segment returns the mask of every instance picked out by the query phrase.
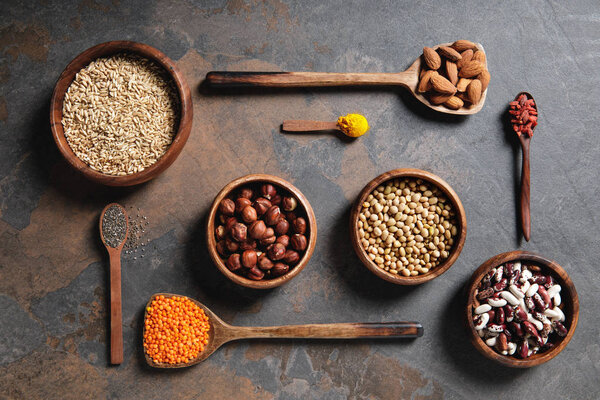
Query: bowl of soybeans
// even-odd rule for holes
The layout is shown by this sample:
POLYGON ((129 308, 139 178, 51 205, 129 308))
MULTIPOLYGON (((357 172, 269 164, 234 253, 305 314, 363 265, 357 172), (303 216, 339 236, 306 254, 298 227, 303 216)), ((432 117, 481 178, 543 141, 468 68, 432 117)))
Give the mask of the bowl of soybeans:
POLYGON ((466 215, 459 197, 449 184, 437 175, 423 170, 406 168, 389 171, 378 176, 368 183, 360 193, 351 211, 350 228, 352 245, 361 262, 373 273, 384 280, 401 285, 418 285, 433 279, 442 274, 450 268, 459 256, 464 245, 467 231, 466 215))

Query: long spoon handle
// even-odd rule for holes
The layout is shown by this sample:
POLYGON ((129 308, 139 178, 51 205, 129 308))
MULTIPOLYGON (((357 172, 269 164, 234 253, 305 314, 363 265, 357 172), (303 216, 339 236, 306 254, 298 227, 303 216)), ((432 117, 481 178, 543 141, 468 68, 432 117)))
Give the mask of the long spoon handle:
POLYGON ((121 280, 121 266, 120 251, 109 249, 110 265, 110 349, 110 358, 111 364, 121 364, 123 361, 123 345, 122 322, 121 280))
POLYGON ((216 88, 272 87, 304 87, 363 86, 406 85, 414 80, 415 72, 385 73, 335 73, 313 72, 241 72, 219 71, 211 71, 206 76, 206 83, 209 87, 216 88))
POLYGON ((294 132, 306 132, 313 131, 334 130, 338 130, 337 122, 316 121, 306 120, 284 120, 282 126, 283 131, 294 132))
POLYGON ((525 240, 530 241, 531 232, 530 209, 530 159, 529 154, 530 144, 530 140, 521 140, 522 148, 522 163, 520 208, 522 230, 525 240))
POLYGON ((238 339, 259 338, 305 338, 328 339, 386 338, 415 338, 423 335, 423 328, 421 324, 417 322, 411 322, 402 321, 398 322, 370 323, 344 323, 322 324, 293 325, 283 326, 261 327, 233 327, 232 340, 238 339))

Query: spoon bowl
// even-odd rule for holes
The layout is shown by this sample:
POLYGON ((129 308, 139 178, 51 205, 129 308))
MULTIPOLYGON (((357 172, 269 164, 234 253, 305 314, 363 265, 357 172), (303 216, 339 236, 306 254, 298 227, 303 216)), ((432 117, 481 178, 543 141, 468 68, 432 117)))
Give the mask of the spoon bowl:
MULTIPOLYGON (((482 94, 479 103, 469 108, 463 107, 457 110, 449 109, 441 105, 432 105, 425 96, 417 91, 423 56, 419 56, 406 71, 394 73, 334 73, 312 72, 261 72, 211 71, 206 76, 205 82, 208 88, 236 89, 238 88, 269 87, 281 88, 288 87, 326 87, 349 86, 401 86, 407 88, 417 100, 434 110, 445 114, 462 115, 470 115, 479 112, 485 103, 487 88, 482 94)), ((451 46, 453 43, 444 43, 433 47, 434 51, 441 46, 451 46)), ((485 50, 481 44, 475 43, 476 48, 485 54, 485 50)), ((487 56, 485 62, 487 70, 487 56)))
MULTIPOLYGON (((258 338, 266 339, 273 338, 299 338, 332 339, 389 338, 415 338, 423 335, 423 329, 422 324, 415 322, 352 323, 314 324, 259 327, 246 327, 229 325, 221 319, 206 306, 194 299, 184 296, 167 293, 155 293, 150 299, 146 306, 144 319, 146 321, 148 309, 157 296, 172 297, 186 297, 203 310, 208 317, 210 325, 208 342, 203 351, 194 359, 186 363, 169 364, 155 362, 144 349, 145 359, 149 366, 157 368, 182 368, 197 364, 205 360, 225 343, 236 340, 258 338)), ((143 335, 145 338, 145 323, 143 335)))

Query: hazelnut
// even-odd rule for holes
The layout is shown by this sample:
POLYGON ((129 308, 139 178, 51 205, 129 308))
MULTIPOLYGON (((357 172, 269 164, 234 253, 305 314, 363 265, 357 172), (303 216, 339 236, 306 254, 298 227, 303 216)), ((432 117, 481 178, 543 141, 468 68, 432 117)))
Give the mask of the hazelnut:
POLYGON ((281 276, 285 274, 289 271, 289 266, 285 264, 281 263, 276 263, 271 270, 271 275, 275 277, 281 276))
POLYGON ((255 209, 250 205, 248 205, 242 210, 241 214, 242 218, 245 222, 249 224, 257 220, 257 213, 255 209))
POLYGON ((236 218, 234 217, 229 217, 225 222, 225 226, 224 224, 225 230, 226 232, 230 232, 232 227, 238 222, 236 218))
POLYGON ((286 219, 282 218, 277 223, 274 228, 275 233, 278 235, 283 235, 287 233, 289 229, 290 225, 286 219))
POLYGON ((286 218, 290 223, 293 222, 297 217, 297 215, 293 212, 288 212, 284 214, 286 218))
POLYGON ((292 197, 284 197, 282 203, 282 209, 287 212, 290 212, 296 209, 297 205, 297 201, 296 198, 292 197))
POLYGON ((231 253, 237 252, 239 248, 239 244, 235 241, 229 238, 228 237, 225 241, 225 245, 228 251, 231 253))
POLYGON ((286 264, 293 265, 294 265, 299 262, 300 258, 300 257, 299 253, 293 250, 287 250, 284 256, 283 260, 286 264))
POLYGON ((256 251, 252 250, 248 250, 244 251, 241 257, 241 262, 244 267, 248 268, 252 268, 256 266, 257 262, 257 255, 256 251))
POLYGON ((295 233, 302 235, 306 233, 307 224, 305 219, 301 217, 297 217, 292 223, 293 228, 295 233))
POLYGON ((265 234, 261 240, 260 239, 260 244, 263 246, 267 246, 272 244, 276 242, 277 237, 276 237, 272 228, 267 228, 265 234))
POLYGON ((274 243, 267 248, 267 254, 269 258, 273 261, 281 260, 285 255, 286 250, 284 246, 282 244, 278 243, 274 243))
POLYGON ((263 238, 267 229, 266 225, 265 225, 264 221, 260 220, 256 220, 250 225, 248 229, 248 233, 251 238, 259 240, 259 239, 263 238))
POLYGON ((224 226, 223 225, 219 225, 215 230, 215 236, 216 240, 223 240, 226 236, 226 230, 224 226))
POLYGON ((260 268, 254 267, 248 271, 248 275, 246 276, 250 279, 255 280, 262 280, 264 277, 264 272, 259 269, 260 268))
POLYGON ((221 201, 221 202, 219 206, 219 210, 222 214, 227 216, 231 216, 234 214, 235 208, 235 204, 232 199, 226 198, 221 201))
POLYGON ((240 269, 242 267, 240 254, 235 253, 230 256, 227 260, 226 264, 227 268, 231 271, 235 271, 240 269))
POLYGON ((262 216, 272 205, 272 204, 268 199, 264 198, 260 198, 256 199, 253 205, 254 208, 256 209, 257 215, 262 216))
POLYGON ((252 198, 254 194, 252 189, 247 187, 246 188, 242 188, 239 192, 239 197, 247 198, 248 199, 252 199, 252 198))
POLYGON ((237 222, 231 227, 230 234, 231 238, 238 242, 242 242, 246 240, 247 236, 247 226, 241 223, 237 222))
POLYGON ((289 245, 289 241, 290 239, 288 235, 284 235, 277 237, 276 242, 276 243, 280 243, 286 247, 286 249, 289 245))
POLYGON ((228 253, 225 240, 221 240, 217 242, 216 247, 217 252, 222 256, 226 256, 228 253))
POLYGON ((280 210, 278 206, 271 206, 267 211, 265 214, 264 218, 265 222, 267 225, 272 226, 276 224, 279 220, 281 215, 280 210))
POLYGON ((248 250, 252 250, 257 248, 257 243, 255 240, 247 239, 239 244, 239 250, 243 251, 248 250))
POLYGON ((282 201, 282 197, 280 195, 276 195, 272 197, 271 202, 273 205, 277 205, 277 206, 281 205, 282 201))
POLYGON ((218 219, 221 224, 224 224, 229 217, 230 216, 227 216, 223 214, 219 213, 218 219))
POLYGON ((295 234, 291 237, 290 241, 291 247, 298 251, 304 251, 307 247, 307 240, 305 236, 300 234, 295 234))
POLYGON ((235 202, 235 212, 237 213, 241 213, 244 208, 251 205, 252 204, 251 200, 248 199, 244 197, 239 197, 235 202))
POLYGON ((261 186, 260 190, 260 194, 264 197, 268 199, 272 199, 277 193, 275 187, 271 184, 266 183, 261 186))
POLYGON ((264 254, 263 254, 258 258, 257 262, 257 266, 262 270, 270 270, 273 266, 274 265, 272 261, 264 254))

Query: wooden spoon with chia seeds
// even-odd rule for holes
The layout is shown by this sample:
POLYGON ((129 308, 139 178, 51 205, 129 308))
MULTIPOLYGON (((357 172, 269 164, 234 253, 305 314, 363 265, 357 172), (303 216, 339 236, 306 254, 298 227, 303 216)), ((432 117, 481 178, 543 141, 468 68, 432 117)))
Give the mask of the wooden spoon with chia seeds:
POLYGON ((127 238, 128 232, 128 218, 124 207, 116 203, 110 203, 103 210, 100 217, 100 237, 108 252, 110 261, 110 360, 111 364, 121 364, 123 360, 122 310, 121 299, 121 253, 127 238))

